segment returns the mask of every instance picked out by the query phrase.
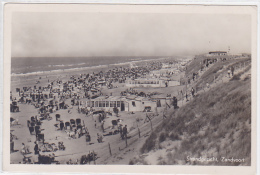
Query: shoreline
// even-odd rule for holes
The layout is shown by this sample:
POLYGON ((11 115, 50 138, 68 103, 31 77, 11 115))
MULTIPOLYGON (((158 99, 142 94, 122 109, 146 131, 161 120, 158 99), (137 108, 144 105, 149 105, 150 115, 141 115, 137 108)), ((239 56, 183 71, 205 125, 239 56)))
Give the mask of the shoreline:
MULTIPOLYGON (((147 62, 156 61, 162 61, 168 58, 162 58, 160 59, 139 60, 138 61, 130 62, 119 63, 106 65, 97 66, 87 67, 59 70, 38 72, 36 73, 23 74, 13 75, 11 73, 11 79, 10 90, 15 93, 16 88, 20 88, 30 86, 40 86, 43 84, 47 84, 52 81, 54 81, 58 79, 62 80, 67 81, 69 80, 71 76, 76 76, 80 74, 86 74, 90 73, 103 71, 103 72, 111 70, 117 67, 129 67, 131 63, 135 63, 139 66, 147 62), (37 85, 36 81, 40 81, 39 85, 38 83, 37 85)), ((178 58, 177 58, 173 58, 171 59, 178 60, 178 58)))
MULTIPOLYGON (((110 64, 106 65, 100 65, 96 66, 82 67, 70 68, 60 69, 44 71, 33 72, 23 73, 11 73, 11 77, 15 77, 35 75, 51 73, 71 72, 74 71, 85 71, 87 69, 94 69, 110 67, 116 66, 114 67, 121 66, 125 66, 129 64, 129 65, 133 63, 139 63, 153 61, 160 61, 164 59, 170 59, 168 58, 159 58, 157 59, 151 59, 141 60, 135 61, 137 60, 125 62, 119 63, 110 64)), ((178 58, 173 58, 176 59, 178 58)))

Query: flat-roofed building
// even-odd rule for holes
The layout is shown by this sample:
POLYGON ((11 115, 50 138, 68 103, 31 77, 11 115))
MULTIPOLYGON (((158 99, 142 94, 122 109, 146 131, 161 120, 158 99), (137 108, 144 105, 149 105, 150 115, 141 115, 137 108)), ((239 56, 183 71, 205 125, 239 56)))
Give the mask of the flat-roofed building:
POLYGON ((136 112, 139 111, 139 112, 146 111, 156 111, 157 105, 156 100, 151 100, 147 98, 133 95, 134 96, 101 96, 97 98, 87 100, 85 104, 86 106, 87 107, 92 108, 96 110, 113 111, 114 108, 116 107, 120 111, 136 112))
POLYGON ((140 79, 128 80, 126 82, 126 86, 129 87, 165 87, 165 81, 163 80, 158 79, 154 78, 138 78, 140 79))
POLYGON ((212 51, 208 53, 207 56, 223 56, 227 55, 227 52, 225 51, 212 51))
POLYGON ((128 80, 126 82, 126 87, 161 87, 176 86, 180 85, 180 82, 178 81, 164 79, 154 78, 138 78, 140 79, 128 80))
POLYGON ((92 107, 93 109, 109 111, 113 111, 113 108, 116 107, 120 110, 118 111, 128 111, 128 105, 126 105, 126 101, 124 97, 118 96, 101 96, 94 99, 90 99, 86 101, 86 107, 92 107))
POLYGON ((128 96, 127 98, 126 96, 126 101, 128 105, 128 111, 133 112, 138 112, 136 111, 142 112, 146 112, 144 111, 151 112, 155 112, 157 107, 157 105, 156 101, 152 100, 149 99, 145 97, 133 96, 128 96))

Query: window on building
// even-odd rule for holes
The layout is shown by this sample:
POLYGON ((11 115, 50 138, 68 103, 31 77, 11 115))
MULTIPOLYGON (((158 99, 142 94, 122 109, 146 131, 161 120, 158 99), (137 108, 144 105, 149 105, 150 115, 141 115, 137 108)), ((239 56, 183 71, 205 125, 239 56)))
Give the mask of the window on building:
POLYGON ((105 101, 100 101, 99 103, 99 107, 105 107, 105 101))
POLYGON ((134 106, 135 108, 136 105, 135 101, 132 101, 132 106, 134 106))
POLYGON ((116 107, 116 101, 111 101, 110 103, 110 107, 116 107))
POLYGON ((109 101, 106 101, 106 107, 109 107, 109 101))
POLYGON ((117 103, 116 106, 116 107, 120 107, 120 101, 115 102, 117 103))
POLYGON ((91 101, 91 106, 89 107, 94 107, 94 101, 91 101))
POLYGON ((97 100, 96 102, 95 100, 95 106, 93 107, 100 107, 97 105, 99 105, 97 100))

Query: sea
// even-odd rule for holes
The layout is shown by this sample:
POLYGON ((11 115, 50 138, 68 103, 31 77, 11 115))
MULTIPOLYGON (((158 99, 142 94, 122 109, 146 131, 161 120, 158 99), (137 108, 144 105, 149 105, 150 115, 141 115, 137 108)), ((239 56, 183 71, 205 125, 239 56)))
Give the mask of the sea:
POLYGON ((14 75, 20 75, 31 74, 41 72, 57 71, 62 70, 66 70, 70 69, 72 70, 91 67, 96 67, 112 65, 117 65, 129 63, 139 62, 147 60, 154 60, 163 59, 167 57, 81 57, 77 58, 65 57, 48 57, 46 58, 40 57, 34 58, 36 57, 12 57, 11 62, 11 74, 14 75))

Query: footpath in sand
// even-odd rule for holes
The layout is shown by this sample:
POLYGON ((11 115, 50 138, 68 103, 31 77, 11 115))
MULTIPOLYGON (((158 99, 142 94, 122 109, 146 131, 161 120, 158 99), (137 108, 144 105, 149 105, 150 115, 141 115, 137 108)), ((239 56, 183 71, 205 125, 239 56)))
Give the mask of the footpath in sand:
MULTIPOLYGON (((160 143, 160 148, 155 148, 150 151, 147 153, 140 154, 135 156, 132 160, 135 164, 143 164, 156 165, 165 164, 165 160, 171 151, 175 149, 177 147, 179 147, 181 142, 178 140, 173 141, 169 140, 160 143)), ((217 79, 214 79, 214 81, 206 86, 198 90, 195 94, 196 97, 196 95, 204 93, 217 86, 230 81, 230 80, 236 76, 241 75, 240 78, 242 80, 246 77, 250 76, 251 74, 251 65, 248 61, 242 64, 237 64, 235 67, 234 75, 233 76, 228 74, 228 67, 234 64, 232 61, 231 63, 227 64, 224 65, 222 69, 217 72, 221 72, 220 73, 217 79)), ((197 83, 201 80, 200 78, 203 74, 207 74, 208 70, 214 67, 214 64, 210 64, 208 68, 203 70, 204 71, 200 71, 199 78, 194 81, 193 81, 184 88, 183 91, 185 91, 187 87, 188 98, 185 97, 181 98, 180 94, 179 96, 179 100, 178 104, 179 107, 183 107, 187 104, 191 102, 193 98, 190 92, 191 88, 196 86, 197 83)), ((183 162, 180 162, 177 157, 174 159, 176 164, 183 164, 183 162)), ((170 114, 174 111, 171 109, 169 109, 169 114, 170 114)))

